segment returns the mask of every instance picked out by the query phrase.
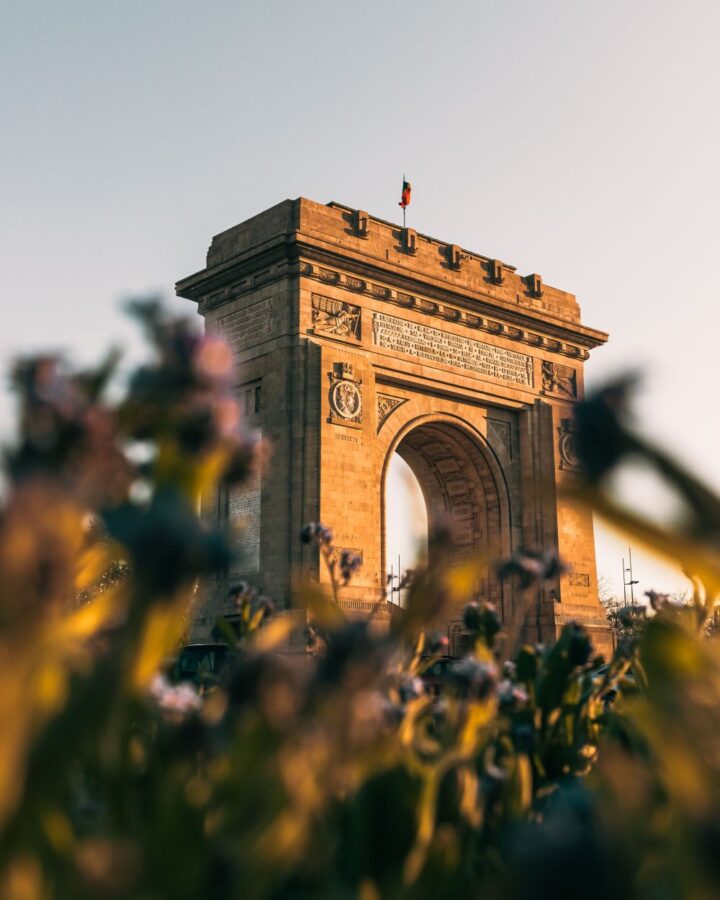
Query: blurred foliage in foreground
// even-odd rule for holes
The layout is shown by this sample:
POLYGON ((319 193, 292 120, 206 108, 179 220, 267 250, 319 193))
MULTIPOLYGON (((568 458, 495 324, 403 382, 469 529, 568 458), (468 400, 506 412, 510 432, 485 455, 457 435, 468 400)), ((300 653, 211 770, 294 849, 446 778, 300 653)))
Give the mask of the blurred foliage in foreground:
MULTIPOLYGON (((0 515, 0 894, 4 900, 123 898, 138 900, 218 898, 576 898, 707 898, 720 894, 720 654, 717 642, 698 635, 720 587, 720 500, 631 430, 624 419, 626 384, 613 385, 578 409, 578 447, 588 475, 577 492, 601 513, 685 567, 698 586, 694 604, 680 608, 654 594, 655 615, 605 663, 595 658, 584 630, 568 625, 553 648, 516 647, 489 605, 468 605, 464 620, 475 641, 472 653, 452 668, 447 691, 437 698, 426 691, 421 670, 442 646, 422 630, 423 620, 451 597, 458 576, 430 570, 415 577, 407 612, 386 635, 345 619, 337 605, 308 585, 300 599, 312 612, 313 655, 292 656, 275 650, 287 635, 283 617, 267 618, 268 605, 240 588, 235 596, 245 626, 225 681, 200 693, 188 685, 172 686, 156 673, 182 636, 198 579, 225 564, 227 543, 196 516, 198 493, 244 478, 258 455, 244 431, 233 393, 229 351, 149 304, 135 309, 155 346, 153 360, 134 374, 122 401, 105 399, 114 359, 94 371, 70 372, 56 359, 25 359, 13 373, 21 408, 20 437, 6 456, 8 487, 0 515), (687 517, 673 530, 618 507, 604 483, 629 454, 657 468, 686 501, 687 517)), ((544 573, 537 554, 507 562, 503 571, 529 588, 544 573)), ((331 561, 331 532, 315 524, 303 533, 331 561)), ((353 575, 354 560, 344 560, 334 574, 334 594, 353 575)))

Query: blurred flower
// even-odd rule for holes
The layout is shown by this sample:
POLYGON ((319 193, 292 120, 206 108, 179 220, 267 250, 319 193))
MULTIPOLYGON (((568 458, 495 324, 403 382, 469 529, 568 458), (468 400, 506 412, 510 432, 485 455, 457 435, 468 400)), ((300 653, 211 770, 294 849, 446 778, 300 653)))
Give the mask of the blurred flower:
POLYGON ((125 838, 115 839, 104 837, 82 839, 75 850, 74 861, 78 872, 84 882, 92 891, 104 896, 120 896, 132 889, 140 873, 143 853, 137 843, 125 838))
POLYGON ((498 686, 498 698, 501 708, 506 709, 513 708, 528 701, 529 697, 527 692, 524 688, 513 683, 510 679, 506 678, 501 681, 498 686))
POLYGON ((157 674, 153 679, 149 688, 150 694, 163 712, 170 713, 178 713, 184 715, 199 710, 202 706, 202 699, 192 684, 186 682, 176 685, 171 684, 163 674, 157 674))
POLYGON ((492 648, 496 636, 502 628, 500 617, 494 605, 488 602, 482 602, 472 601, 463 608, 463 623, 468 632, 475 638, 481 638, 485 643, 487 647, 492 648))
POLYGON ((114 368, 116 355, 111 353, 95 370, 70 373, 60 358, 39 356, 22 359, 16 363, 13 373, 13 385, 20 401, 20 425, 17 445, 6 453, 6 465, 13 481, 39 476, 52 478, 56 484, 72 490, 78 499, 95 506, 115 501, 123 496, 131 480, 131 466, 120 448, 115 414, 100 403, 100 395, 114 368))
POLYGON ((460 696, 466 699, 475 699, 482 700, 486 699, 495 692, 497 685, 497 669, 493 663, 481 662, 473 657, 467 657, 449 666, 448 670, 449 682, 455 689, 460 696))
MULTIPOLYGON (((514 746, 518 752, 527 753, 531 753, 536 750, 539 736, 533 726, 532 722, 524 720, 518 716, 514 716, 511 726, 511 733, 514 746)), ((513 709, 528 702, 528 696, 520 694, 515 696, 514 692, 510 700, 509 706, 513 709)))
POLYGON ((244 581, 241 581, 230 587, 227 594, 228 598, 236 607, 245 601, 251 598, 253 594, 253 590, 249 583, 244 581))
POLYGON ((276 612, 275 604, 268 598, 259 594, 248 582, 240 581, 229 588, 227 596, 237 612, 241 612, 248 621, 252 621, 253 627, 258 627, 276 612))
POLYGON ((301 541, 306 544, 314 542, 322 546, 329 546, 332 542, 333 535, 331 530, 321 523, 312 522, 305 525, 301 532, 301 541))
POLYGON ((181 586, 186 585, 199 575, 217 571, 228 559, 227 545, 222 535, 208 528, 198 518, 193 504, 177 490, 162 488, 155 491, 148 506, 142 508, 128 502, 105 512, 105 520, 110 535, 127 549, 133 575, 137 582, 155 598, 170 597, 181 586))
POLYGON ((449 640, 446 634, 439 632, 433 632, 427 636, 426 643, 426 650, 429 655, 433 656, 446 655, 449 648, 449 640))
POLYGON ((326 634, 327 650, 320 660, 316 676, 316 684, 326 686, 337 685, 346 680, 358 685, 371 681, 378 676, 387 657, 387 647, 385 642, 371 630, 371 624, 367 621, 348 621, 342 627, 326 634))
POLYGON ((562 633, 558 646, 565 645, 567 649, 568 662, 574 667, 585 665, 589 660, 593 650, 591 641, 587 630, 581 625, 574 622, 570 622, 565 627, 562 633))
POLYGON ((560 559, 555 551, 540 552, 529 550, 521 550, 508 559, 498 564, 497 569, 499 579, 505 579, 515 575, 519 577, 521 587, 526 588, 536 582, 557 579, 567 571, 567 567, 560 559))
POLYGON ((231 383, 234 369, 233 364, 233 355, 231 349, 226 341, 214 335, 205 335, 197 344, 193 357, 193 366, 200 379, 227 385, 231 383))
POLYGON ((347 736, 353 744, 358 745, 370 742, 377 738, 379 729, 385 725, 388 719, 388 710, 386 698, 376 689, 360 689, 351 694, 347 699, 348 707, 348 716, 346 724, 347 736))
POLYGON ((362 557, 352 551, 347 549, 343 549, 339 558, 339 566, 341 578, 346 585, 351 578, 361 567, 363 562, 362 557))
POLYGON ((670 605, 681 605, 674 602, 669 594, 656 592, 656 591, 652 589, 645 592, 645 596, 647 596, 653 610, 658 611, 664 607, 670 605))
POLYGON ((417 676, 412 676, 405 674, 401 678, 398 685, 398 692, 401 702, 405 704, 421 696, 425 693, 425 686, 421 678, 417 676))
POLYGON ((583 470, 590 481, 597 481, 616 466, 624 456, 636 449, 637 443, 626 427, 628 397, 638 380, 637 375, 630 374, 606 385, 599 390, 589 395, 575 406, 575 448, 583 470))

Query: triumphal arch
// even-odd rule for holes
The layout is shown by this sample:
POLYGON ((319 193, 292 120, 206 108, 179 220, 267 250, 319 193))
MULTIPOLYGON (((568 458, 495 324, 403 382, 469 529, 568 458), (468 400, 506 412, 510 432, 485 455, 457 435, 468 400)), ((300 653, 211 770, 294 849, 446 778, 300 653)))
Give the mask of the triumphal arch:
MULTIPOLYGON (((337 553, 346 547, 362 557, 362 567, 340 599, 350 615, 392 615, 392 606, 381 602, 389 563, 385 558, 385 476, 391 455, 397 451, 413 469, 424 494, 430 526, 443 521, 450 530, 452 560, 493 559, 523 548, 555 549, 571 568, 567 574, 537 590, 525 619, 525 639, 551 641, 565 621, 581 621, 594 633, 598 647, 608 648, 609 630, 598 600, 592 518, 561 491, 576 476, 571 405, 583 394, 583 363, 608 336, 582 324, 575 296, 545 284, 539 274, 519 275, 513 266, 333 202, 325 206, 302 198, 286 201, 214 237, 203 270, 178 282, 177 294, 196 302, 208 330, 223 334, 232 346, 238 363, 238 389, 248 424, 272 445, 272 466, 247 484, 218 496, 212 514, 238 523, 238 558, 199 614, 196 634, 224 612, 226 580, 245 578, 279 601, 289 598, 297 572, 326 581, 316 549, 298 540, 303 523, 320 521, 333 528, 337 553)), ((518 606, 517 588, 497 580, 490 565, 469 589, 469 596, 491 598, 507 620, 518 606)), ((459 628, 455 611, 444 624, 452 638, 459 628)))

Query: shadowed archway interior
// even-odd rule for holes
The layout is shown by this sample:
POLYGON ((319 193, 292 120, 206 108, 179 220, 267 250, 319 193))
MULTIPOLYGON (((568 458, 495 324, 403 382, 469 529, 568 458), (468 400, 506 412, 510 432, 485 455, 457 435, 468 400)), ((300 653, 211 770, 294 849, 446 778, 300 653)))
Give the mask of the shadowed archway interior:
POLYGON ((412 428, 399 442, 394 450, 411 468, 421 488, 428 515, 428 529, 430 533, 446 530, 449 539, 444 543, 444 562, 451 564, 477 559, 483 562, 483 575, 479 577, 472 591, 473 598, 482 597, 497 603, 502 609, 502 593, 500 584, 490 576, 489 563, 509 550, 509 517, 507 513, 507 498, 503 501, 504 484, 498 484, 498 476, 493 472, 484 448, 462 428, 446 422, 427 422, 412 428))

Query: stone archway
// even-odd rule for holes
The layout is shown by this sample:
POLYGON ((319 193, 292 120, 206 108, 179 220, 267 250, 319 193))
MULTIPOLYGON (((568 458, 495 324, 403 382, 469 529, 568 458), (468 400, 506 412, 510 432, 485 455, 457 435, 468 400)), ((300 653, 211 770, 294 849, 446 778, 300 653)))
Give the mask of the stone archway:
POLYGON ((503 596, 503 586, 493 575, 493 562, 512 551, 512 540, 509 493, 502 468, 484 438, 467 423, 452 415, 431 414, 410 419, 397 433, 387 449, 382 478, 383 567, 387 568, 387 471, 393 454, 398 453, 411 468, 421 488, 428 515, 428 528, 431 533, 441 528, 448 532, 448 539, 443 548, 443 559, 430 559, 431 564, 439 562, 449 566, 472 561, 481 564, 478 576, 464 600, 485 598, 496 604, 504 617, 507 598, 503 596))
MULTIPOLYGON (((239 366, 237 385, 247 423, 273 446, 272 474, 244 487, 232 504, 217 504, 208 514, 243 523, 243 553, 238 555, 238 574, 281 603, 291 601, 297 572, 326 584, 330 578, 316 549, 297 539, 305 522, 322 521, 333 528, 336 552, 351 551, 363 564, 338 601, 349 616, 385 616, 384 481, 390 456, 397 449, 420 479, 432 520, 447 516, 453 528, 452 559, 497 557, 521 546, 557 552, 572 568, 566 575, 535 588, 525 621, 528 638, 552 642, 566 621, 581 621, 593 632, 600 647, 609 647, 609 631, 597 595, 592 517, 564 490, 579 477, 572 445, 572 405, 583 396, 583 365, 591 350, 608 336, 583 324, 575 297, 499 261, 335 203, 325 206, 302 198, 284 202, 214 237, 204 269, 178 283, 178 293, 195 301, 209 331, 226 335, 239 366)), ((228 606, 221 582, 193 626, 198 635, 228 606)), ((479 591, 497 602, 504 620, 513 615, 514 598, 488 575, 479 591)))

